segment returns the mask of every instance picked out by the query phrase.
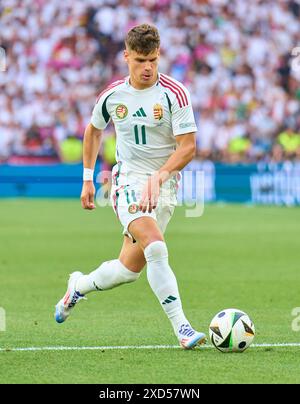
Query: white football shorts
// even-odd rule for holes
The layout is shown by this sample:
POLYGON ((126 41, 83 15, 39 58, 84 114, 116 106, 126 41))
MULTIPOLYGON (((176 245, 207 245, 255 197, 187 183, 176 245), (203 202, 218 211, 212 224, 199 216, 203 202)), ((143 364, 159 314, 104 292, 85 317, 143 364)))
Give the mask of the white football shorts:
POLYGON ((123 234, 133 239, 127 228, 131 222, 141 217, 152 217, 157 223, 162 233, 164 233, 177 205, 177 200, 178 178, 169 180, 161 187, 161 191, 157 207, 150 213, 148 212, 143 213, 138 208, 144 186, 147 180, 147 176, 127 175, 116 181, 116 176, 113 169, 113 177, 111 193, 111 202, 116 215, 123 227, 123 234), (126 176, 126 181, 123 180, 126 176))

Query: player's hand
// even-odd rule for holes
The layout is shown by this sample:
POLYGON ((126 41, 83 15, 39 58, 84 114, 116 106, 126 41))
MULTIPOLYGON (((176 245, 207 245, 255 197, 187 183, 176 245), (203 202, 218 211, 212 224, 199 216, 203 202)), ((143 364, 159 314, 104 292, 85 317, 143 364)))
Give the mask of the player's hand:
POLYGON ((150 214, 157 206, 160 193, 160 190, 161 182, 159 173, 156 173, 149 177, 144 187, 139 205, 139 209, 144 213, 148 210, 150 214))
POLYGON ((83 209, 92 210, 96 208, 94 201, 95 191, 95 187, 93 181, 84 181, 81 195, 81 204, 83 208, 83 209))

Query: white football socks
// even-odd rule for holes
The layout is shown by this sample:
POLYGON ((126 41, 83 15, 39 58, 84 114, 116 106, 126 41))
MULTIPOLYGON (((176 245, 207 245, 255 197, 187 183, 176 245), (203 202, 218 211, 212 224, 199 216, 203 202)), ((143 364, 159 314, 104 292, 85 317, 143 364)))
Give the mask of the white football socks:
POLYGON ((145 248, 144 253, 147 263, 147 275, 148 281, 153 291, 159 300, 165 312, 172 324, 176 336, 178 336, 179 328, 184 324, 189 324, 183 312, 180 296, 179 294, 177 282, 174 274, 168 263, 168 251, 165 242, 161 241, 156 241, 151 243, 145 248))
MULTIPOLYGON (((184 314, 178 289, 176 278, 168 262, 168 251, 165 242, 161 241, 154 241, 145 248, 144 253, 147 264, 147 276, 150 286, 160 302, 162 307, 172 324, 175 334, 178 337, 180 327, 189 323, 184 314)), ((84 275, 78 279, 76 286, 76 291, 83 295, 96 290, 108 290, 123 284, 136 281, 139 277, 141 273, 136 273, 129 270, 117 259, 105 262, 101 264, 99 268, 87 275, 84 275)))
POLYGON ((84 275, 78 279, 76 286, 76 291, 83 295, 96 290, 106 290, 111 289, 125 283, 129 283, 134 281, 138 279, 140 273, 136 273, 129 270, 117 259, 105 262, 101 264, 99 268, 87 275, 84 275))

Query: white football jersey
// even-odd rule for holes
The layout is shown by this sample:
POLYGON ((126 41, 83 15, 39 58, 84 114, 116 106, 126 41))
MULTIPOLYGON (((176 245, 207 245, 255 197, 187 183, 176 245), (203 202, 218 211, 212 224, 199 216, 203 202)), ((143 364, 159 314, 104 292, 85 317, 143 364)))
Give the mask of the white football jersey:
POLYGON ((137 90, 130 85, 129 78, 114 82, 101 93, 94 108, 91 120, 92 126, 103 130, 112 119, 114 124, 117 138, 116 157, 117 161, 127 173, 139 174, 149 174, 161 168, 176 148, 175 136, 197 131, 189 91, 179 82, 163 74, 159 74, 157 82, 152 87, 142 90, 137 90))

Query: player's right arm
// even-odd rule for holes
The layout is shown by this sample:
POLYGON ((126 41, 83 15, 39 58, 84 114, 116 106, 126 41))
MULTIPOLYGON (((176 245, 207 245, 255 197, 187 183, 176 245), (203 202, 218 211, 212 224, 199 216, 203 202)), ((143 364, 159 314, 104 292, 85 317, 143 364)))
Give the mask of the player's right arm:
MULTIPOLYGON (((84 169, 86 169, 94 171, 96 161, 100 146, 100 142, 102 133, 102 130, 95 128, 90 122, 86 128, 84 135, 83 148, 83 163, 84 169)), ((83 208, 86 209, 91 210, 95 208, 94 200, 95 192, 95 187, 92 179, 86 179, 84 178, 81 196, 81 203, 83 208)))
POLYGON ((107 126, 111 118, 108 109, 107 101, 114 92, 115 86, 113 84, 100 94, 97 100, 92 113, 91 121, 86 128, 84 135, 83 150, 84 178, 81 200, 82 207, 85 209, 91 210, 95 208, 94 199, 95 193, 95 189, 93 181, 93 173, 97 157, 99 151, 102 132, 107 126))

